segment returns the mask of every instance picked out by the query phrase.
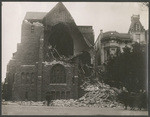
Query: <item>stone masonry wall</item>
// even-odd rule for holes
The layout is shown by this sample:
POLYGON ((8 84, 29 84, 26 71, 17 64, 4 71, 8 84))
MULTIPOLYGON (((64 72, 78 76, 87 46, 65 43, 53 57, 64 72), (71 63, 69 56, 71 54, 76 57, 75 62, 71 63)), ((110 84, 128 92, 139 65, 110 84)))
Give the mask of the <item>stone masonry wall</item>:
POLYGON ((20 65, 19 69, 17 69, 16 74, 14 85, 13 90, 13 100, 25 100, 25 94, 27 91, 28 95, 28 100, 34 100, 35 102, 36 98, 36 83, 37 73, 37 69, 35 65, 20 65))
MULTIPOLYGON (((42 94, 42 100, 44 100, 46 95, 46 92, 51 92, 51 91, 55 92, 59 92, 61 96, 62 91, 63 93, 64 91, 66 95, 68 91, 70 94, 70 98, 76 98, 77 96, 77 80, 76 78, 73 82, 74 74, 74 67, 68 64, 61 64, 62 65, 65 67, 66 73, 66 83, 59 83, 61 84, 54 83, 50 83, 51 75, 51 71, 52 67, 56 65, 56 64, 60 64, 59 62, 58 63, 52 64, 43 64, 43 79, 42 94)), ((66 98, 68 97, 63 97, 66 98)))
POLYGON ((9 90, 8 97, 10 97, 9 101, 10 100, 12 99, 17 100, 25 100, 25 94, 27 91, 28 95, 28 99, 31 100, 36 100, 36 92, 37 68, 36 64, 39 60, 39 45, 40 39, 43 29, 43 28, 42 24, 38 23, 35 23, 31 24, 31 23, 27 21, 23 21, 22 28, 21 41, 22 42, 17 45, 17 51, 14 55, 12 60, 10 60, 11 64, 8 65, 7 70, 8 88, 9 90), (29 82, 24 81, 23 83, 22 80, 22 74, 23 72, 26 78, 23 80, 27 80, 27 76, 29 81, 29 82), (34 83, 31 84, 32 79, 34 83), (11 61, 17 61, 12 63, 11 61))

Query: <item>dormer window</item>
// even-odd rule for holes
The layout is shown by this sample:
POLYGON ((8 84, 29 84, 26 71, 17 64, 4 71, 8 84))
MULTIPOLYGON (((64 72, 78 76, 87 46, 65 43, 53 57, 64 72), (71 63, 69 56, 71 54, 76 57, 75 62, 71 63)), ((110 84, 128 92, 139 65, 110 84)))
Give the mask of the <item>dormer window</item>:
POLYGON ((31 33, 35 32, 34 31, 34 26, 32 24, 31 29, 31 33))
POLYGON ((111 39, 111 43, 114 43, 116 41, 112 40, 111 39))
POLYGON ((138 24, 136 24, 136 31, 139 31, 140 29, 140 25, 138 24))

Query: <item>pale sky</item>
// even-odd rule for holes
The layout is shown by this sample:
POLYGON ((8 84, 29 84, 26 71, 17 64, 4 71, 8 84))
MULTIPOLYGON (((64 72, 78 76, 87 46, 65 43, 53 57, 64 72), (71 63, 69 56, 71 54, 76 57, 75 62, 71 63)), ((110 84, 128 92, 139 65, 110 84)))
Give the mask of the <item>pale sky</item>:
MULTIPOLYGON (((66 7, 74 19, 77 25, 89 25, 93 26, 95 36, 95 40, 96 39, 101 29, 103 29, 103 32, 110 31, 116 31, 122 33, 127 33, 131 22, 131 17, 134 13, 136 15, 140 14, 140 20, 145 29, 148 29, 148 9, 146 8, 143 9, 140 4, 141 3, 133 2, 81 2, 63 2, 63 3, 66 7)), ((12 56, 12 53, 16 52, 17 47, 17 43, 20 43, 21 39, 21 25, 26 13, 27 12, 31 11, 40 12, 48 12, 58 3, 56 2, 2 2, 2 82, 6 76, 6 71, 7 65, 12 56)))

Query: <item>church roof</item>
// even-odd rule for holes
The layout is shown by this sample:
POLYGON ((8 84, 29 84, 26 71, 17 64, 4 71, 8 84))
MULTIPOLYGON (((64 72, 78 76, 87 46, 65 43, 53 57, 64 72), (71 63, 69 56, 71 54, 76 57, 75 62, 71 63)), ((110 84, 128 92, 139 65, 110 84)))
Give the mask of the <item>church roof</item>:
POLYGON ((50 26, 55 25, 61 22, 66 23, 74 23, 74 19, 73 18, 69 12, 63 4, 62 2, 59 2, 53 9, 48 12, 44 18, 44 22, 47 24, 52 25, 50 26))
POLYGON ((24 20, 35 20, 33 19, 38 20, 42 20, 45 16, 47 13, 48 12, 27 12, 25 16, 24 20))
POLYGON ((57 3, 55 7, 47 13, 48 12, 27 12, 25 17, 24 20, 28 20, 32 22, 37 21, 44 23, 44 25, 55 26, 57 24, 61 23, 65 24, 68 28, 71 35, 75 42, 82 43, 80 46, 84 46, 80 48, 88 48, 94 45, 94 36, 92 26, 80 26, 78 27, 75 22, 73 18, 69 12, 63 4, 64 3, 60 2, 58 3, 57 3))
POLYGON ((94 44, 94 34, 92 26, 78 26, 78 28, 83 35, 89 43, 93 46, 94 44))

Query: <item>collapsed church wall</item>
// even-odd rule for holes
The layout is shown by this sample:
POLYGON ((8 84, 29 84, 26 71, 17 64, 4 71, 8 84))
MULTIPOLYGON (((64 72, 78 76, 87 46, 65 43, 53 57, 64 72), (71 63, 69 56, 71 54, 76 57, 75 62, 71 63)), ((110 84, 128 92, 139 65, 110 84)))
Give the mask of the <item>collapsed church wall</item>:
POLYGON ((52 29, 48 30, 50 29, 45 29, 44 44, 45 51, 46 61, 49 61, 47 57, 48 57, 48 56, 52 58, 52 57, 58 58, 60 56, 63 56, 68 57, 73 55, 74 53, 74 43, 72 38, 67 27, 64 24, 60 23, 56 25, 50 28, 52 29), (53 54, 53 56, 51 55, 52 53, 50 53, 48 52, 52 52, 54 51, 50 51, 51 48, 52 50, 52 48, 57 50, 57 52, 59 55, 59 56, 57 55, 54 53, 53 54))

